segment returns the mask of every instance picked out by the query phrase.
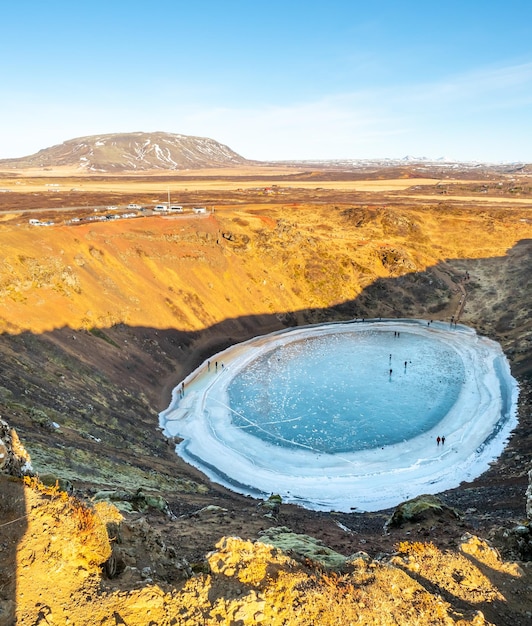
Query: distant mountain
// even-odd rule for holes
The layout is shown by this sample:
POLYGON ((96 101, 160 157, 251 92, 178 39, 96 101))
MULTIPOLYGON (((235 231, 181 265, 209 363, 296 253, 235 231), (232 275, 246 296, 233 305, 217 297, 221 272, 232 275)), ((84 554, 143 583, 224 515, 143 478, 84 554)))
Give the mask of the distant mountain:
POLYGON ((325 169, 334 171, 355 172, 366 177, 375 175, 379 177, 384 175, 388 178, 393 177, 439 177, 443 178, 460 174, 461 177, 471 178, 492 173, 507 174, 528 173, 532 168, 532 164, 528 165, 521 162, 502 162, 498 163, 463 161, 459 161, 442 157, 435 159, 424 157, 405 156, 401 158, 392 158, 344 159, 284 161, 270 162, 270 166, 283 164, 287 166, 325 169))
POLYGON ((96 135, 72 139, 58 145, 43 149, 35 154, 24 157, 0 160, 0 168, 14 169, 70 167, 83 171, 98 173, 117 173, 214 168, 219 167, 263 165, 354 171, 367 173, 385 170, 390 176, 421 175, 444 176, 450 171, 477 172, 481 170, 509 173, 529 170, 532 166, 521 163, 504 163, 492 164, 476 162, 462 162, 442 157, 435 159, 408 155, 398 159, 391 158, 257 161, 245 159, 227 146, 209 138, 162 132, 136 132, 96 135))
POLYGON ((246 164, 247 160, 226 146, 212 139, 161 132, 148 133, 136 132, 134 133, 97 135, 73 139, 58 145, 41 150, 34 155, 13 159, 0 160, 0 167, 23 169, 27 168, 68 166, 77 167, 83 170, 106 173, 132 171, 196 169, 215 167, 225 167, 246 164))

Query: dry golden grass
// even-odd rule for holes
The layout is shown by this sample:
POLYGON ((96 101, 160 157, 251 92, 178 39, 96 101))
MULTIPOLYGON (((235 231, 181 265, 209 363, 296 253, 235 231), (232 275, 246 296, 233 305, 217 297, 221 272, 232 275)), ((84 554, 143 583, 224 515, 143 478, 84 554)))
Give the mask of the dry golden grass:
MULTIPOLYGON (((488 205, 492 203, 499 204, 532 205, 532 198, 520 197, 515 197, 511 198, 505 197, 484 197, 476 195, 453 195, 448 198, 454 202, 473 203, 477 203, 483 205, 488 205)), ((402 194, 401 197, 416 200, 435 201, 435 195, 421 194, 416 195, 410 194, 402 194)))
POLYGON ((48 172, 33 177, 26 175, 21 178, 6 178, 1 181, 2 188, 18 192, 52 192, 50 185, 58 185, 52 190, 68 190, 74 188, 79 191, 90 192, 129 193, 149 193, 160 194, 169 191, 177 193, 181 191, 231 191, 273 187, 280 191, 287 191, 294 188, 312 190, 318 189, 345 191, 383 192, 404 190, 416 185, 437 185, 439 179, 401 179, 361 181, 357 180, 328 181, 314 180, 303 180, 285 181, 276 177, 289 173, 280 171, 255 171, 254 172, 234 174, 232 176, 258 176, 254 179, 238 180, 224 179, 218 174, 209 179, 207 174, 202 171, 195 180, 178 180, 186 175, 185 171, 173 176, 158 175, 156 180, 139 177, 135 182, 122 177, 105 176, 105 180, 92 180, 88 177, 78 176, 66 177, 57 175, 54 183, 48 181, 55 177, 48 172))

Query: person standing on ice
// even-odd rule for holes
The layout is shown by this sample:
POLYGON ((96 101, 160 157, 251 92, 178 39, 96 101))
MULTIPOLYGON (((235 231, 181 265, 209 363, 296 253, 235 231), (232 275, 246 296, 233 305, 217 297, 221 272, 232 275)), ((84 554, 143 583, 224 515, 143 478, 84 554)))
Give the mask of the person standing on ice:
POLYGON ((437 438, 437 445, 439 446, 441 439, 439 435, 437 438))

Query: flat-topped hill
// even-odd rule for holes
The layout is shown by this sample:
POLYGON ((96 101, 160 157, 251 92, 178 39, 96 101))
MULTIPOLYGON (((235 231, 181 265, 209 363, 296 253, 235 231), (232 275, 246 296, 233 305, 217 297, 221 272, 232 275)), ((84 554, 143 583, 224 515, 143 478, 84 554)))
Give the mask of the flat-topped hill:
POLYGON ((136 133, 117 133, 89 136, 72 139, 58 145, 43 149, 35 154, 21 158, 0 160, 0 167, 16 169, 58 167, 75 167, 86 171, 111 173, 127 171, 168 170, 195 169, 199 168, 232 166, 244 164, 248 161, 226 146, 210 138, 199 137, 161 132, 146 133, 137 131, 136 133))

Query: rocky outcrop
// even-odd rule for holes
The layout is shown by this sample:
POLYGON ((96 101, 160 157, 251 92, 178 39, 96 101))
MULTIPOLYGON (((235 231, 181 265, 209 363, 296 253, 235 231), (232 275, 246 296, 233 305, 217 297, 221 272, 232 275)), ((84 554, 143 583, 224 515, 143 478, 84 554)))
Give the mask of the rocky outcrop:
POLYGON ((154 494, 146 494, 139 488, 134 492, 130 492, 123 490, 106 490, 97 492, 92 498, 93 502, 97 502, 106 501, 111 503, 123 512, 132 512, 134 511, 145 512, 151 509, 160 511, 172 516, 167 503, 165 499, 158 495, 154 494))
POLYGON ((405 524, 425 522, 437 519, 442 520, 454 521, 459 519, 459 514, 453 509, 445 505, 438 497, 429 494, 425 494, 402 503, 396 508, 391 517, 386 524, 386 528, 395 527, 400 527, 405 524))
POLYGON ((22 445, 15 430, 11 428, 7 422, 0 418, 0 472, 9 475, 20 477, 32 471, 31 463, 29 455, 22 445))
POLYGON ((298 562, 310 560, 321 565, 326 568, 339 569, 343 568, 349 560, 349 557, 342 555, 326 546, 322 541, 310 536, 296 533, 286 527, 275 527, 264 530, 261 534, 260 541, 263 543, 274 546, 298 562))

